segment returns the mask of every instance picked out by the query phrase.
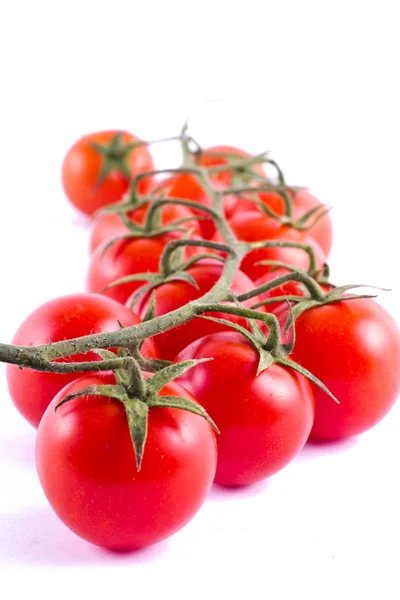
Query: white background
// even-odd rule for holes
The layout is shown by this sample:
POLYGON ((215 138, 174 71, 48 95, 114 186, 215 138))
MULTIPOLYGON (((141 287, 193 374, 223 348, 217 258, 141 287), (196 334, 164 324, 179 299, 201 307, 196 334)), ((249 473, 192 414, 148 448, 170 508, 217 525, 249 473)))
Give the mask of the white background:
MULTIPOLYGON (((323 201, 332 205, 336 239, 330 262, 336 283, 361 282, 393 288, 391 293, 380 293, 380 300, 400 322, 398 257, 399 147, 400 137, 398 71, 399 49, 397 1, 298 2, 292 1, 201 2, 19 1, 0 3, 0 181, 1 341, 9 341, 22 319, 45 299, 83 289, 87 257, 87 232, 64 198, 60 184, 60 163, 67 148, 81 134, 110 127, 125 128, 148 139, 175 134, 189 115, 192 133, 205 144, 230 143, 255 152, 270 149, 292 183, 309 185, 323 201)), ((36 477, 34 462, 35 431, 19 416, 9 400, 2 366, 0 372, 0 568, 2 597, 12 599, 36 592, 44 599, 86 592, 99 599, 114 595, 173 598, 343 598, 400 598, 400 583, 398 578, 400 405, 379 426, 361 438, 328 447, 306 447, 299 458, 267 483, 232 492, 214 488, 207 503, 186 528, 166 542, 133 554, 116 555, 87 544, 66 529, 49 508, 36 477)), ((175 148, 157 150, 158 165, 171 164, 178 159, 175 148)))

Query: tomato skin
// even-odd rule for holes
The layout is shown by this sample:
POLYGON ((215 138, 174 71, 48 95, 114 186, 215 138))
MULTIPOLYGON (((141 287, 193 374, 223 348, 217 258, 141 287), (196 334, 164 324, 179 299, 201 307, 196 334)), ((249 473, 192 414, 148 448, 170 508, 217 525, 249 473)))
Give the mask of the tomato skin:
MULTIPOLYGON (((14 336, 12 343, 17 345, 30 346, 49 343, 96 333, 116 331, 120 327, 118 321, 128 327, 140 323, 138 316, 113 300, 100 295, 82 293, 69 295, 51 300, 40 306, 27 317, 14 336)), ((35 371, 27 368, 21 369, 13 365, 7 365, 6 370, 8 387, 12 400, 19 411, 33 426, 37 428, 45 410, 56 394, 68 383, 80 377, 82 373, 69 373, 61 374, 35 371)), ((88 361, 99 360, 99 356, 94 351, 58 359, 57 362, 88 361)), ((154 343, 151 339, 144 341, 142 351, 145 356, 156 358, 160 355, 154 343)))
POLYGON ((337 404, 312 383, 316 406, 315 422, 310 435, 311 440, 335 440, 359 434, 375 425, 385 416, 395 402, 400 392, 400 335, 398 327, 387 311, 372 299, 352 299, 310 309, 301 314, 296 321, 296 344, 291 358, 309 370, 324 383, 341 403, 337 404))
POLYGON ((213 357, 212 361, 198 364, 189 375, 184 374, 179 381, 196 396, 197 400, 208 412, 220 430, 217 440, 218 458, 215 483, 226 486, 240 486, 252 484, 272 475, 288 464, 304 446, 311 430, 314 413, 313 398, 309 383, 298 373, 275 364, 257 375, 258 353, 240 334, 223 332, 207 336, 196 341, 186 348, 177 356, 176 361, 213 357))
MULTIPOLYGON (((327 258, 316 241, 306 233, 285 225, 281 225, 277 220, 254 212, 248 212, 235 215, 230 222, 232 228, 239 240, 251 242, 267 240, 276 241, 286 241, 310 245, 314 251, 318 269, 322 267, 327 258)), ((266 265, 257 265, 257 261, 268 260, 277 260, 305 270, 309 269, 309 256, 303 249, 278 247, 276 248, 261 248, 250 251, 244 258, 240 268, 254 281, 270 271, 275 267, 266 265)))
MULTIPOLYGON (((210 290, 220 277, 223 266, 215 261, 208 260, 197 263, 186 271, 195 279, 199 289, 184 281, 175 281, 166 283, 156 288, 155 293, 156 316, 160 316, 185 305, 189 302, 198 298, 210 290)), ((182 349, 198 338, 211 333, 223 330, 230 330, 229 326, 195 317, 190 321, 157 335, 155 339, 161 358, 172 361, 182 349)), ((231 287, 234 294, 238 295, 254 289, 254 283, 238 269, 231 287)), ((132 309, 143 317, 149 305, 151 294, 147 292, 136 304, 132 309)), ((213 317, 226 319, 246 327, 248 326, 245 319, 224 313, 209 313, 213 317)), ((258 301, 258 297, 242 303, 248 307, 258 301)), ((129 299, 126 306, 130 306, 129 299)))
MULTIPOLYGON (((62 181, 65 192, 71 203, 81 212, 90 216, 103 206, 113 203, 119 202, 128 189, 131 180, 118 170, 111 171, 100 185, 97 184, 103 163, 103 158, 91 144, 96 143, 102 145, 109 144, 118 133, 122 133, 121 140, 124 144, 131 144, 139 139, 128 132, 120 132, 116 130, 108 130, 94 133, 83 136, 70 147, 64 159, 62 166, 62 181)), ((127 162, 131 178, 140 173, 150 171, 154 169, 153 161, 147 147, 143 145, 136 148, 128 155, 127 162)), ((138 191, 143 194, 147 193, 150 189, 152 184, 152 177, 147 177, 140 182, 138 191)))
MULTIPOLYGON (((80 537, 99 546, 116 550, 132 550, 153 544, 168 537, 184 526, 196 513, 204 501, 212 484, 216 466, 216 445, 214 433, 205 419, 186 411, 168 408, 149 408, 148 433, 141 470, 137 471, 133 446, 130 436, 124 406, 118 401, 104 397, 83 397, 74 399, 55 410, 55 406, 68 394, 89 385, 115 383, 113 374, 97 374, 84 377, 68 385, 56 396, 43 417, 37 434, 36 463, 40 482, 51 505, 61 520, 80 537)), ((173 381, 163 388, 159 395, 179 395, 194 400, 190 393, 173 381)))
MULTIPOLYGON (((110 213, 99 216, 94 223, 90 232, 89 249, 91 255, 98 247, 118 237, 125 235, 129 233, 127 228, 119 215, 110 213)), ((194 215, 189 209, 183 206, 175 205, 165 205, 161 212, 161 226, 168 225, 175 221, 185 218, 189 218, 194 215)), ((138 224, 143 225, 149 206, 150 205, 146 204, 136 209, 129 214, 130 219, 138 224)), ((195 218, 178 226, 192 231, 195 235, 200 235, 199 223, 195 218)))
MULTIPOLYGON (((328 256, 332 248, 333 236, 333 228, 332 221, 328 212, 325 212, 313 226, 304 231, 317 242, 326 256, 328 256)), ((312 209, 325 206, 319 200, 305 189, 302 188, 297 190, 289 189, 288 192, 293 202, 293 220, 297 221, 312 209)), ((272 191, 258 192, 259 200, 281 217, 285 214, 284 200, 279 193, 272 191)), ((248 211, 260 213, 260 209, 250 200, 240 199, 237 203, 231 216, 232 218, 239 213, 248 212, 248 211)), ((310 225, 315 217, 311 217, 306 225, 310 225)))
MULTIPOLYGON (((217 153, 235 155, 238 159, 251 158, 251 154, 235 147, 223 145, 206 148, 202 153, 198 165, 205 167, 209 167, 228 164, 230 158, 222 156, 215 156, 217 153)), ((229 188, 232 184, 232 171, 230 168, 225 171, 221 171, 213 175, 211 178, 214 184, 223 189, 229 188)), ((265 172, 261 163, 254 166, 254 170, 260 175, 265 177, 265 172)))

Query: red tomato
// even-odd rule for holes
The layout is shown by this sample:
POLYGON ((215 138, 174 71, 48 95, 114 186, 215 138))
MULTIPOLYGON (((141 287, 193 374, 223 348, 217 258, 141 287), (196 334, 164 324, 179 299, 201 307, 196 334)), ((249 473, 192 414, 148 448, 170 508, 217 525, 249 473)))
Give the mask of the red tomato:
MULTIPOLYGON (((72 204, 81 212, 90 216, 103 206, 120 201, 128 189, 130 181, 137 174, 153 170, 154 166, 150 153, 145 145, 136 148, 130 151, 126 151, 126 146, 138 140, 135 136, 127 132, 111 130, 99 132, 83 136, 68 151, 64 159, 62 167, 62 182, 67 196, 72 204), (108 159, 111 169, 99 185, 99 178, 108 159), (117 144, 113 147, 112 143, 120 133, 120 138, 117 144), (96 144, 102 147, 102 153, 91 144, 96 144)), ((139 185, 138 191, 144 194, 148 192, 153 179, 149 177, 142 180, 139 185)))
MULTIPOLYGON (((16 345, 31 346, 50 343, 96 333, 115 331, 119 329, 119 322, 128 327, 138 324, 141 320, 125 307, 111 299, 100 295, 82 293, 69 295, 51 300, 40 306, 26 318, 14 336, 12 343, 16 345)), ((6 369, 9 392, 14 403, 21 413, 34 427, 38 426, 44 412, 55 395, 68 383, 80 377, 83 373, 71 373, 61 374, 35 371, 27 368, 21 369, 13 365, 7 365, 6 369)), ((88 353, 57 359, 57 362, 98 361, 100 357, 93 351, 88 353)), ((145 340, 142 350, 144 355, 158 358, 158 352, 152 340, 145 340)))
MULTIPOLYGON (((94 223, 90 232, 89 249, 91 254, 101 245, 116 238, 127 234, 128 230, 122 221, 120 216, 116 214, 105 214, 98 217, 94 223)), ((179 220, 192 217, 193 213, 187 207, 176 205, 165 205, 161 212, 161 225, 165 226, 179 220)), ((135 222, 141 225, 144 223, 145 217, 148 211, 148 203, 131 212, 129 216, 135 222)), ((200 235, 199 222, 194 219, 183 223, 178 227, 190 230, 196 235, 200 235)))
MULTIPOLYGON (((286 241, 304 244, 311 246, 315 254, 318 269, 322 268, 326 258, 317 242, 305 232, 297 230, 289 226, 282 225, 275 219, 253 212, 248 212, 241 214, 236 214, 231 221, 231 227, 239 240, 251 242, 267 240, 276 241, 286 241)), ((275 247, 277 248, 262 248, 253 250, 246 255, 241 264, 241 269, 254 281, 275 267, 264 265, 257 265, 256 263, 263 260, 277 260, 305 270, 309 269, 309 256, 303 249, 295 248, 275 247)))
MULTIPOLYGON (((305 290, 304 286, 300 282, 289 280, 283 284, 266 292, 260 294, 259 297, 262 300, 283 296, 304 296, 305 290)), ((282 268, 278 268, 265 274, 255 282, 255 288, 259 287, 290 272, 286 269, 282 268)), ((264 309, 268 312, 273 312, 282 306, 282 301, 274 303, 266 304, 264 309)), ((286 302, 284 302, 285 306, 286 302)))
POLYGON ((221 432, 217 437, 218 458, 215 482, 227 486, 249 485, 272 475, 288 464, 304 446, 311 429, 314 413, 312 392, 307 380, 293 370, 274 364, 257 376, 258 352, 241 334, 224 332, 207 336, 194 342, 178 355, 176 361, 212 357, 212 361, 199 364, 187 376, 183 375, 180 380, 196 397, 199 403, 207 410, 221 432))
MULTIPOLYGON (((329 214, 327 211, 313 226, 306 230, 307 234, 313 238, 319 245, 327 257, 332 247, 333 229, 332 222, 329 214)), ((321 202, 305 189, 287 190, 293 202, 293 218, 296 222, 312 209, 325 206, 321 202)), ((285 212, 284 201, 282 197, 279 193, 272 191, 258 192, 258 198, 267 206, 280 216, 284 216, 285 212)), ((240 199, 237 203, 231 216, 233 217, 238 213, 253 211, 260 212, 255 204, 249 200, 244 199, 240 199)), ((309 219, 306 223, 309 227, 315 216, 309 219)))
MULTIPOLYGON (((210 290, 221 276, 222 265, 213 261, 203 261, 191 267, 186 271, 195 279, 199 289, 184 281, 175 281, 163 284, 155 289, 156 316, 160 316, 178 308, 198 298, 210 290)), ((185 347, 193 341, 207 334, 223 330, 229 330, 229 326, 195 317, 190 321, 156 336, 157 346, 163 359, 172 360, 185 347)), ((236 296, 254 288, 253 282, 243 273, 239 270, 236 274, 231 289, 236 296)), ((141 298, 132 309, 143 316, 147 310, 151 295, 148 293, 141 298)), ((214 317, 227 319, 246 327, 245 319, 224 313, 211 313, 214 317)), ((256 298, 243 303, 247 307, 260 299, 256 298)), ((130 305, 129 299, 126 305, 130 305)))
MULTIPOLYGON (((184 410, 157 407, 149 409, 148 432, 141 469, 137 471, 134 452, 124 407, 120 402, 107 397, 93 396, 76 398, 54 410, 55 406, 67 395, 89 385, 109 384, 115 382, 113 374, 86 376, 68 385, 56 396, 43 417, 37 434, 36 461, 40 482, 51 505, 61 520, 80 537, 92 543, 109 549, 130 550, 153 544, 168 537, 184 526, 200 508, 211 488, 216 466, 216 443, 212 429, 204 418, 184 410)), ((194 400, 190 393, 173 381, 161 390, 160 395, 178 395, 194 400)))
MULTIPOLYGON (((189 173, 182 173, 171 177, 165 180, 158 187, 158 191, 162 192, 167 190, 166 197, 190 200, 210 208, 212 204, 211 199, 200 184, 197 178, 193 175, 189 173)), ((212 219, 204 218, 206 219, 199 222, 200 230, 203 238, 207 239, 211 239, 215 232, 215 226, 212 219)), ((237 201, 236 197, 228 194, 224 199, 224 208, 227 215, 230 215, 237 201)), ((200 210, 198 211, 194 210, 194 213, 206 218, 206 214, 200 210)))
POLYGON ((296 342, 292 358, 311 372, 324 383, 341 403, 336 405, 322 390, 312 384, 316 405, 315 419, 310 438, 316 440, 334 440, 358 434, 370 428, 382 419, 394 404, 400 392, 400 335, 397 325, 385 309, 371 299, 353 299, 315 307, 304 312, 296 319, 296 342))
MULTIPOLYGON (((251 154, 243 150, 230 146, 225 146, 223 145, 211 147, 203 151, 200 158, 199 165, 205 167, 209 167, 228 164, 234 161, 233 155, 238 159, 251 158, 251 154)), ((233 179, 232 169, 227 169, 212 176, 213 181, 218 184, 222 189, 226 189, 232 185, 232 177, 233 179)), ((265 178, 265 172, 262 164, 261 163, 254 166, 254 171, 265 178)))
MULTIPOLYGON (((121 240, 112 245, 104 253, 103 246, 99 246, 93 253, 87 274, 86 287, 89 292, 101 293, 114 299, 123 304, 137 288, 144 284, 141 280, 127 283, 105 290, 106 286, 120 278, 133 274, 146 273, 158 273, 160 257, 166 245, 171 241, 180 237, 178 233, 170 233, 148 238, 134 238, 126 240, 121 240)), ((191 256, 199 250, 191 248, 187 252, 187 256, 191 256)))

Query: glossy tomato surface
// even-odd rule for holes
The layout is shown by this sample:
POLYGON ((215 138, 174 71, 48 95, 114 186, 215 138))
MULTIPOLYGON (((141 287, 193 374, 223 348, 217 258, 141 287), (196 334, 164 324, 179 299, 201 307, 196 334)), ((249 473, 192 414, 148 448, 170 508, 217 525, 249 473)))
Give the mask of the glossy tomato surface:
MULTIPOLYGON (((116 331, 120 328, 119 322, 128 327, 138 324, 140 320, 135 314, 122 305, 109 298, 100 295, 83 293, 69 295, 51 300, 40 306, 26 318, 14 336, 12 343, 23 346, 32 346, 65 340, 96 333, 116 331)), ((35 371, 27 368, 21 369, 13 365, 7 365, 7 379, 9 391, 13 402, 21 413, 33 426, 37 428, 47 406, 58 392, 68 383, 80 377, 82 373, 72 373, 60 374, 35 371)), ((56 362, 96 361, 100 358, 94 351, 60 359, 56 362)), ((158 358, 158 352, 152 340, 145 340, 142 350, 144 355, 158 358)))
POLYGON ((303 447, 308 437, 313 423, 314 411, 312 392, 307 380, 293 370, 274 364, 257 375, 258 353, 239 333, 222 332, 207 336, 194 342, 178 355, 176 361, 213 357, 212 361, 198 364, 179 380, 193 393, 215 422, 221 433, 217 436, 218 458, 215 482, 225 486, 249 485, 272 475, 288 464, 303 447))
MULTIPOLYGON (((114 167, 99 184, 99 178, 101 174, 105 158, 92 144, 97 144, 104 148, 109 147, 115 137, 120 135, 120 143, 122 147, 139 140, 129 132, 121 132, 114 130, 109 130, 86 135, 73 144, 65 156, 62 167, 62 181, 65 192, 71 203, 81 212, 90 216, 103 206, 120 201, 128 189, 130 181, 135 175, 152 170, 154 166, 151 156, 146 146, 140 146, 130 151, 127 155, 125 161, 127 172, 114 167)), ((152 185, 152 178, 148 177, 141 181, 138 189, 140 193, 147 193, 152 185)))
POLYGON ((361 433, 379 422, 387 413, 395 402, 400 392, 400 336, 398 327, 386 310, 373 300, 364 298, 338 302, 313 308, 302 313, 296 321, 296 341, 292 358, 310 371, 324 383, 340 402, 338 405, 316 386, 312 384, 316 405, 315 421, 311 433, 311 440, 336 440, 361 433))
MULTIPOLYGON (((137 470, 134 451, 124 407, 121 402, 102 396, 84 396, 70 401, 55 410, 56 405, 68 394, 87 386, 115 383, 114 375, 108 374, 86 376, 70 384, 59 393, 47 410, 41 422, 37 435, 36 462, 40 481, 51 506, 62 521, 79 536, 96 545, 115 550, 130 550, 153 544, 170 536, 186 524, 196 513, 204 501, 212 484, 216 466, 216 445, 214 433, 204 418, 183 410, 156 407, 149 409, 148 432, 141 469, 137 470)), ((176 383, 170 383, 161 390, 160 395, 178 395, 194 400, 190 393, 176 383)))
MULTIPOLYGON (((156 316, 160 316, 177 309, 198 298, 210 290, 220 277, 223 269, 222 264, 215 261, 202 261, 187 270, 197 284, 197 288, 184 281, 176 281, 165 283, 155 289, 155 296, 156 316)), ((229 329, 229 326, 200 318, 195 316, 192 320, 154 337, 162 359, 172 360, 186 346, 198 338, 213 332, 229 329)), ((253 289, 255 285, 246 275, 239 270, 235 276, 231 289, 234 294, 239 295, 253 289)), ((148 307, 151 296, 150 292, 141 298, 133 308, 134 312, 144 316, 148 307)), ((243 317, 215 312, 209 316, 226 319, 247 327, 246 321, 243 317)), ((248 306, 258 301, 257 297, 243 303, 244 306, 248 306)), ((126 305, 130 306, 129 299, 126 305)))

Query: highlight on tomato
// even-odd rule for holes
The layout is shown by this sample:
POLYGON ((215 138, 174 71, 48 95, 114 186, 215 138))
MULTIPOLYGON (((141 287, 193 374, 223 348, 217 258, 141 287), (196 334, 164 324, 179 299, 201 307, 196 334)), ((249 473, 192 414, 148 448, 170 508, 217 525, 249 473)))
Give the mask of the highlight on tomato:
POLYGON ((215 483, 225 486, 244 486, 263 480, 285 467, 300 451, 309 437, 314 417, 314 400, 309 382, 302 375, 287 367, 274 363, 257 375, 259 360, 258 351, 238 332, 219 332, 196 340, 177 356, 176 361, 205 358, 212 356, 214 360, 196 365, 191 371, 181 376, 179 380, 197 399, 217 425, 220 431, 217 437, 218 457, 215 483))
POLYGON ((319 378, 337 398, 341 404, 332 403, 325 393, 312 384, 315 401, 315 419, 309 439, 323 441, 336 440, 359 434, 371 428, 387 414, 394 404, 400 392, 400 334, 398 326, 386 310, 371 298, 347 299, 308 309, 301 313, 295 321, 296 341, 292 358, 319 378))
MULTIPOLYGON (((145 144, 138 145, 140 141, 137 137, 127 131, 109 130, 85 135, 73 144, 66 154, 62 166, 62 181, 65 192, 71 203, 81 212, 88 216, 92 215, 103 206, 114 203, 119 202, 128 190, 132 178, 137 175, 154 169, 154 164, 150 153, 145 144)), ((148 192, 152 185, 152 176, 141 179, 138 188, 138 192, 144 194, 148 192)))
MULTIPOLYGON (((56 298, 45 303, 32 312, 21 325, 11 341, 14 345, 31 346, 64 340, 97 333, 117 331, 121 324, 127 327, 139 324, 140 318, 121 304, 109 298, 97 294, 79 293, 56 298)), ((62 373, 41 372, 26 368, 22 369, 14 365, 7 365, 6 370, 8 387, 12 400, 19 411, 33 426, 37 428, 45 410, 54 397, 65 385, 81 376, 80 372, 62 373)), ((98 361, 99 357, 94 350, 86 353, 57 359, 57 362, 77 362, 98 361)), ((142 351, 145 356, 157 358, 159 354, 154 342, 150 339, 143 342, 142 351)))
MULTIPOLYGON (((47 409, 41 421, 37 435, 36 462, 39 478, 47 499, 58 516, 74 533, 89 542, 113 550, 131 550, 154 544, 172 535, 192 519, 205 500, 213 481, 217 458, 214 432, 205 418, 186 410, 156 406, 148 406, 134 398, 126 406, 116 398, 107 396, 106 390, 116 383, 115 375, 108 373, 87 375, 69 384, 59 392, 47 409), (129 427, 130 419, 136 419, 146 413, 146 436, 143 454, 139 469, 129 427), (60 405, 71 394, 81 391, 88 387, 88 393, 60 405), (91 395, 94 386, 101 386, 105 395, 91 395)), ((194 397, 180 385, 172 381, 160 390, 155 401, 161 403, 175 397, 195 403, 194 397)))

